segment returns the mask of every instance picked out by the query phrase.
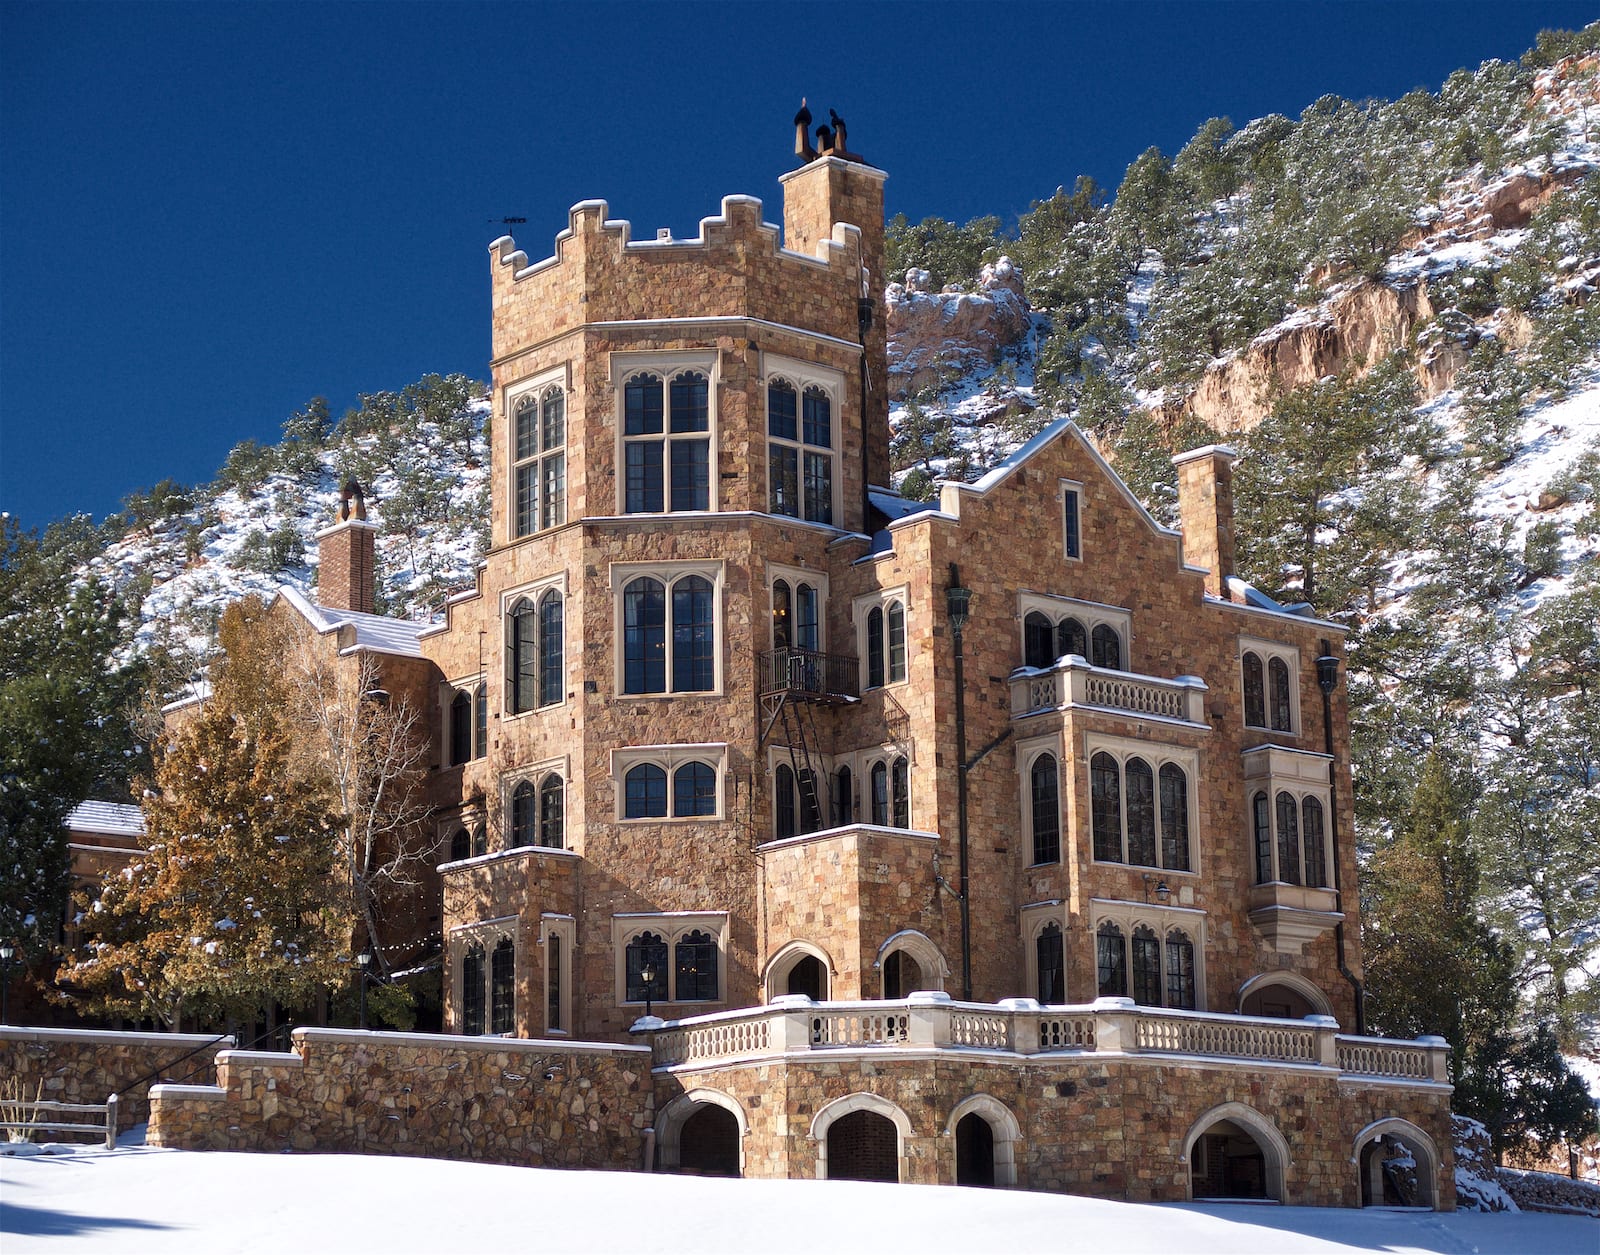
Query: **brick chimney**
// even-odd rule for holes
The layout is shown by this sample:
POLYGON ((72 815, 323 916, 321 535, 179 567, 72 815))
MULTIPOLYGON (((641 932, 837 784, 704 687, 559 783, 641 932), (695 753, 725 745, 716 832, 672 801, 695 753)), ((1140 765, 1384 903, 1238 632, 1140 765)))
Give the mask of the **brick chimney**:
POLYGON ((342 490, 337 523, 316 534, 319 547, 319 572, 317 600, 323 608, 370 613, 375 613, 375 538, 378 527, 367 520, 363 494, 358 484, 352 480, 342 490))
POLYGON ((1182 453, 1171 459, 1177 468, 1180 517, 1185 562, 1208 568, 1205 586, 1210 595, 1224 599, 1228 597, 1227 580, 1235 574, 1234 514, 1232 488, 1232 466, 1237 456, 1235 449, 1220 445, 1212 445, 1182 453))

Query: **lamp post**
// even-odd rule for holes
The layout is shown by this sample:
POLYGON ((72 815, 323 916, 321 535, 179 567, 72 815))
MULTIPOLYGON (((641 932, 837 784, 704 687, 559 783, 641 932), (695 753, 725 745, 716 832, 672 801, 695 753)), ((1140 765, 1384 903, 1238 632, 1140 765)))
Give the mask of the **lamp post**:
POLYGON ((956 706, 956 757, 958 768, 958 846, 959 892, 963 1001, 970 1001, 972 997, 969 883, 968 774, 965 719, 964 648, 964 628, 970 616, 971 590, 961 585, 957 564, 950 563, 950 584, 947 590, 947 613, 954 642, 954 675, 956 706))
MULTIPOLYGON (((1329 640, 1320 641, 1321 654, 1315 661, 1318 687, 1322 694, 1325 750, 1328 757, 1329 815, 1333 865, 1333 887, 1342 912, 1342 878, 1339 853, 1338 834, 1337 781, 1331 713, 1331 697, 1339 682, 1339 659, 1332 654, 1329 640)), ((1338 968, 1353 990, 1356 1035, 1365 1035, 1364 989, 1360 981, 1349 969, 1346 962, 1344 929, 1341 913, 1340 921, 1335 926, 1336 955, 1338 968)))
POLYGON ((363 1030, 367 1029, 367 992, 368 970, 373 957, 370 947, 363 949, 356 957, 359 985, 359 1028, 363 1030))
POLYGON ((12 960, 15 953, 13 944, 8 941, 0 944, 0 1023, 8 1022, 9 982, 12 960))
POLYGON ((651 1017, 653 1013, 653 988, 657 974, 654 962, 645 964, 640 973, 646 996, 646 1018, 651 1017))

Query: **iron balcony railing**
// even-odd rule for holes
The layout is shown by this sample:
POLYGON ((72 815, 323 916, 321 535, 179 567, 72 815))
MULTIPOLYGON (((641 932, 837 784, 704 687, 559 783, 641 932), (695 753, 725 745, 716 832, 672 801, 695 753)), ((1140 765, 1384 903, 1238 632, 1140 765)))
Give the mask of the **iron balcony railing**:
POLYGON ((795 694, 840 697, 857 697, 858 665, 856 658, 791 647, 783 647, 760 653, 759 658, 760 695, 795 694))

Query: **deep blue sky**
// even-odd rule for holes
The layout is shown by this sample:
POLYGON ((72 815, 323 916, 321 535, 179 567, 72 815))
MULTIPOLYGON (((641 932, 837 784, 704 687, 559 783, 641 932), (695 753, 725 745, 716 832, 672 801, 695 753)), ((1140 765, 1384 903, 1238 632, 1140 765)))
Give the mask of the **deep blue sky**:
POLYGON ((282 420, 316 394, 342 413, 361 392, 400 387, 431 371, 488 376, 488 245, 502 216, 526 216, 517 239, 532 257, 546 256, 574 201, 602 196, 644 236, 665 225, 685 235, 730 192, 760 195, 779 217, 777 176, 792 165, 792 116, 802 96, 847 118, 852 146, 889 172, 888 213, 1014 217, 1082 172, 1113 190, 1130 160, 1152 143, 1174 153, 1210 115, 1297 114, 1320 94, 1393 97, 1491 57, 1515 59, 1544 27, 1577 28, 1597 16, 1592 2, 1025 4, 886 3, 566 4, 0 3, 0 506, 32 527, 81 510, 103 517, 130 491, 169 476, 187 483, 209 479, 239 439, 276 440, 282 420))

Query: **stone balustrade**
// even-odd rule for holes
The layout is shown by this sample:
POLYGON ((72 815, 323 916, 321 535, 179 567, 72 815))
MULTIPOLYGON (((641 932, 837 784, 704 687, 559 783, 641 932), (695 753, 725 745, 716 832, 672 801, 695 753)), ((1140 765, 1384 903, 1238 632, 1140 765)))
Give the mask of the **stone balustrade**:
POLYGON ((1198 677, 1188 676, 1166 679, 1095 667, 1078 655, 1066 655, 1048 669, 1020 668, 1011 676, 1012 714, 1014 718, 1052 710, 1075 707, 1108 710, 1205 726, 1204 697, 1208 686, 1198 677))
POLYGON ((896 1002, 816 1003, 804 996, 782 997, 765 1007, 666 1022, 654 1037, 656 1068, 732 1063, 757 1058, 841 1050, 913 1050, 994 1051, 1020 1055, 1061 1053, 1182 1056, 1334 1069, 1347 1075, 1419 1084, 1448 1084, 1448 1046, 1439 1037, 1407 1041, 1338 1035, 1336 1021, 1323 1015, 1291 1020, 1143 1007, 1126 998, 1105 998, 1084 1006, 1044 1007, 1029 999, 1007 1000, 997 1005, 958 1003, 945 994, 929 992, 896 1002))

